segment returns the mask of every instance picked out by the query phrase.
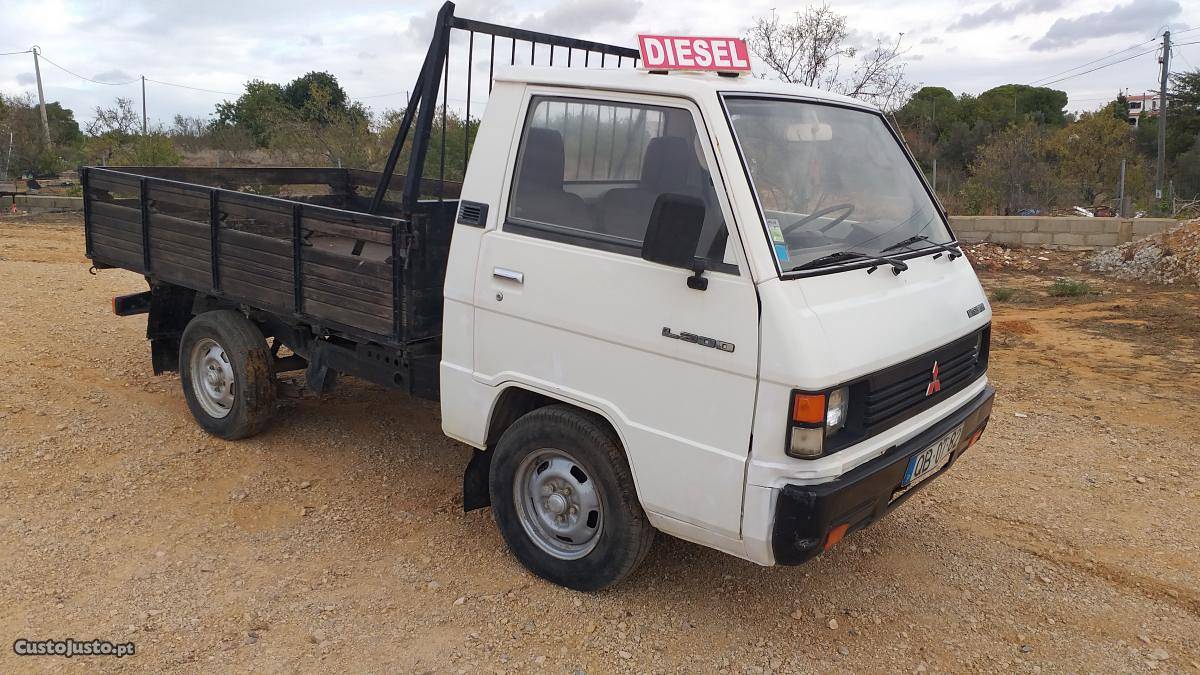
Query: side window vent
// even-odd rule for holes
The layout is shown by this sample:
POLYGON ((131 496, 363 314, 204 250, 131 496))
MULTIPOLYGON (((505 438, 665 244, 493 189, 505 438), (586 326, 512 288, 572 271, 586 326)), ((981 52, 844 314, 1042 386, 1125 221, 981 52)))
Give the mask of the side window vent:
POLYGON ((483 227, 486 222, 488 204, 463 200, 460 204, 457 220, 458 223, 476 227, 483 227))

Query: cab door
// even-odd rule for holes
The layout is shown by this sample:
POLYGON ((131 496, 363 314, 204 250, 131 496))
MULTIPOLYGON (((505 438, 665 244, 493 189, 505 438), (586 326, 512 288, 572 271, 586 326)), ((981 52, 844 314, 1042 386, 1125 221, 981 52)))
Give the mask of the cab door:
POLYGON ((696 108, 683 100, 598 92, 587 94, 532 88, 527 91, 519 148, 509 167, 496 227, 483 233, 475 289, 475 374, 477 380, 495 386, 522 385, 600 412, 614 424, 625 445, 642 504, 660 528, 672 518, 729 539, 739 538, 744 469, 748 453, 755 398, 758 349, 758 302, 735 236, 727 236, 728 203, 714 167, 713 154, 696 108), (680 192, 704 199, 709 216, 698 254, 707 260, 708 290, 692 290, 686 282, 691 272, 644 261, 639 252, 655 197, 663 192, 680 192))

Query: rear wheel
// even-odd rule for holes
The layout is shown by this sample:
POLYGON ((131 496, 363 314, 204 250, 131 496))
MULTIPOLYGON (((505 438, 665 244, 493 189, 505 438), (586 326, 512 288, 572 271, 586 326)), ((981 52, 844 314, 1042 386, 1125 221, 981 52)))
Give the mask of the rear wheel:
POLYGON ((237 311, 217 310, 198 315, 187 324, 181 340, 179 361, 182 386, 189 409, 201 427, 213 435, 231 440, 247 437, 257 433, 267 425, 274 408, 276 390, 271 356, 264 337, 258 327, 237 311))
POLYGON ((639 504, 629 466, 615 434, 597 417, 567 406, 557 405, 536 410, 515 421, 499 440, 491 463, 490 488, 494 517, 512 553, 533 573, 552 582, 577 590, 590 591, 613 585, 628 576, 644 558, 653 540, 654 531, 639 504))

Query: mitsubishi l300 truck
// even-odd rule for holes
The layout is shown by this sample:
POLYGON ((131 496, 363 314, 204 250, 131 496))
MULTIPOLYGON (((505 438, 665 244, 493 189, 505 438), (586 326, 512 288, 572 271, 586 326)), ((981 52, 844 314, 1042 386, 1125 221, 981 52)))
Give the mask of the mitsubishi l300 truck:
POLYGON ((113 299, 118 316, 145 314, 154 372, 178 371, 188 406, 202 429, 227 440, 250 436, 268 425, 282 372, 303 371, 305 387, 320 395, 345 374, 440 402, 444 433, 475 449, 464 475, 464 509, 489 506, 511 552, 536 575, 571 588, 593 591, 619 582, 637 567, 659 531, 765 565, 803 563, 886 514, 947 469, 983 434, 995 395, 986 378, 991 309, 943 211, 901 139, 879 110, 842 95, 746 76, 749 58, 740 40, 642 35, 641 51, 459 18, 446 2, 384 172, 325 168, 85 168, 85 249, 95 268, 120 267, 146 276, 150 290, 113 299), (446 149, 445 116, 451 79, 466 86, 469 147, 446 149), (263 196, 270 186, 317 184, 317 195, 287 199, 263 196), (445 158, 455 151, 470 157, 462 183, 445 180, 445 158), (486 112, 472 118, 486 90, 486 112), (402 157, 408 172, 391 180, 402 157), (424 175, 442 157, 439 176, 424 175), (449 56, 466 51, 467 67, 449 56))

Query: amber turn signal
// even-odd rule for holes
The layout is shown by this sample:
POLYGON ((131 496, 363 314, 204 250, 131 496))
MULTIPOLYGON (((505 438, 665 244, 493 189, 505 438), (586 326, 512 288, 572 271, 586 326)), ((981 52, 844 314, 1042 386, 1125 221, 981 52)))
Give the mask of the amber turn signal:
POLYGON ((792 404, 792 419, 794 423, 815 424, 823 424, 825 420, 825 394, 810 394, 794 393, 792 404))

